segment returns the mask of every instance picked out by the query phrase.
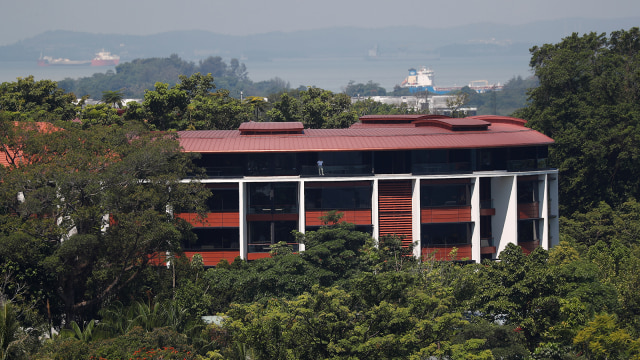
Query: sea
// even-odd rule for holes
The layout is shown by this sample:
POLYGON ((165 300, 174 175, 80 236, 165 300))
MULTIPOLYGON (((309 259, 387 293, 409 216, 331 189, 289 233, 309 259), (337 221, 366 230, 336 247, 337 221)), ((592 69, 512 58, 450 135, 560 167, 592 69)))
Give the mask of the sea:
MULTIPOLYGON (((391 92, 408 74, 409 68, 429 67, 434 71, 436 87, 467 86, 471 81, 486 80, 491 84, 503 84, 517 76, 525 78, 532 75, 529 65, 530 55, 520 56, 499 56, 432 58, 356 57, 309 58, 278 58, 269 60, 251 59, 240 60, 246 65, 249 78, 255 82, 277 78, 284 80, 292 88, 312 86, 336 92, 342 92, 349 82, 364 83, 371 81, 391 92)), ((86 66, 39 66, 35 60, 31 62, 0 62, 0 82, 13 82, 19 77, 33 75, 36 80, 45 79, 59 81, 68 78, 74 79, 91 76, 96 73, 104 73, 115 70, 115 66, 96 67, 86 66)))

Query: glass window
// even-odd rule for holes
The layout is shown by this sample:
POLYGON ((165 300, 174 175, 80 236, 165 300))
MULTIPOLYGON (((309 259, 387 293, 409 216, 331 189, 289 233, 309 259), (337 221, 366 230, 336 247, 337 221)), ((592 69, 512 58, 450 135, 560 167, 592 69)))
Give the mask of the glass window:
POLYGON ((238 189, 211 189, 212 194, 207 200, 208 211, 239 211, 239 194, 238 189))
POLYGON ((371 209, 371 187, 365 186, 358 186, 356 187, 338 187, 310 188, 305 190, 305 202, 307 210, 335 210, 358 209, 371 209))
POLYGON ((295 238, 291 231, 296 230, 298 223, 295 221, 255 221, 249 223, 249 252, 270 252, 270 245, 283 241, 289 244, 294 244, 295 238))
POLYGON ((239 250, 239 228, 195 228, 191 230, 193 231, 197 238, 194 242, 186 242, 182 244, 184 250, 239 250))
POLYGON ((422 239, 421 243, 422 247, 436 246, 463 245, 471 243, 471 236, 473 223, 440 223, 436 224, 422 224, 421 230, 422 232, 422 239))
POLYGON ((437 185, 421 185, 421 207, 426 208, 426 207, 449 206, 465 206, 470 204, 470 184, 441 184, 437 185))
POLYGON ((249 187, 249 211, 252 213, 298 213, 298 183, 284 183, 251 183, 249 187))
POLYGON ((517 189, 518 203, 521 204, 538 202, 538 181, 519 181, 517 185, 517 189))
POLYGON ((540 239, 540 231, 539 226, 540 222, 537 220, 522 220, 518 222, 518 243, 526 242, 539 241, 540 239))
POLYGON ((195 165, 204 169, 207 176, 214 177, 237 176, 242 176, 243 172, 243 164, 245 164, 245 157, 241 154, 202 154, 200 158, 193 161, 195 165))

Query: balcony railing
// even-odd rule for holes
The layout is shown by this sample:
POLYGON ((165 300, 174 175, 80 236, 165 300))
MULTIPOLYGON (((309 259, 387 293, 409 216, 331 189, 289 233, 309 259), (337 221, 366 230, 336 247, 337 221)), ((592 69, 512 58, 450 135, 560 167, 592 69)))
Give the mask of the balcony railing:
POLYGON ((480 208, 483 209, 492 209, 494 208, 493 203, 493 199, 487 199, 483 200, 480 200, 480 208))
MULTIPOLYGON (((269 242, 264 242, 266 243, 249 243, 248 246, 248 252, 251 253, 269 253, 271 250, 271 246, 274 245, 269 242)), ((294 253, 299 251, 299 243, 287 243, 287 245, 291 247, 294 253)))
POLYGON ((524 160, 513 160, 507 161, 507 171, 522 171, 542 169, 547 169, 547 159, 526 159, 524 160))
POLYGON ((456 173, 464 173, 471 172, 471 162, 452 162, 450 163, 414 163, 412 169, 412 173, 420 175, 425 174, 433 174, 456 173))
POLYGON ((370 165, 326 165, 322 167, 322 170, 316 166, 302 166, 301 176, 336 176, 359 175, 372 175, 372 169, 370 165))
POLYGON ((492 237, 482 237, 481 235, 480 243, 481 247, 490 247, 494 246, 494 238, 492 237))
POLYGON ((298 206, 294 205, 280 205, 273 207, 266 205, 250 205, 248 209, 249 214, 298 214, 298 206))

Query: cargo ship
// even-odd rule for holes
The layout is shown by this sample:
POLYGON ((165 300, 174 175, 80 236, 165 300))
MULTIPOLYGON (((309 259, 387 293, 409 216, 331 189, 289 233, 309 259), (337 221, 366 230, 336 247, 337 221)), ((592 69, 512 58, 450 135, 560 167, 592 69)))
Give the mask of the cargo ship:
POLYGON ((38 66, 61 65, 73 66, 84 65, 90 65, 92 61, 88 60, 72 60, 65 58, 55 58, 48 56, 42 56, 38 61, 38 66))
MULTIPOLYGON (((434 83, 434 73, 432 69, 423 66, 418 71, 414 68, 409 69, 409 76, 406 77, 401 84, 402 87, 407 87, 411 93, 422 92, 426 91, 432 94, 443 95, 463 88, 459 86, 447 87, 436 87, 434 83)), ((481 93, 489 91, 500 90, 504 87, 500 84, 491 84, 486 80, 476 80, 469 83, 468 87, 477 92, 481 93)))
POLYGON ((75 66, 85 65, 96 66, 114 66, 119 64, 120 57, 118 55, 112 54, 103 50, 103 51, 98 52, 92 60, 71 60, 67 58, 54 58, 50 56, 41 56, 38 61, 38 65, 43 66, 56 66, 60 65, 75 66))
POLYGON ((118 65, 120 58, 118 55, 112 54, 103 50, 99 52, 98 52, 95 57, 91 60, 91 66, 113 66, 118 65))

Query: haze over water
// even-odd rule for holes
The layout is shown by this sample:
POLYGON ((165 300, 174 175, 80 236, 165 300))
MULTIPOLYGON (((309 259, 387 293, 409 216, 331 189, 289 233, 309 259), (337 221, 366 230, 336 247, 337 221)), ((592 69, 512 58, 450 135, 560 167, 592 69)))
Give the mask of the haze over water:
MULTIPOLYGON (((437 86, 464 86, 474 80, 487 80, 490 84, 499 83, 503 84, 515 76, 527 77, 531 75, 529 67, 530 56, 486 56, 488 57, 419 59, 377 58, 371 59, 364 57, 342 58, 320 58, 276 59, 268 61, 246 59, 242 61, 247 67, 249 78, 255 82, 271 79, 277 77, 289 83, 292 89, 302 86, 313 86, 341 93, 350 80, 360 83, 371 81, 379 84, 388 91, 392 91, 395 85, 399 85, 408 74, 408 68, 431 67, 435 73, 435 82, 437 86)), ((41 67, 34 62, 0 62, 0 82, 13 82, 18 77, 34 76, 36 80, 48 79, 58 81, 68 78, 90 77, 95 73, 105 73, 109 70, 115 71, 115 67, 67 66, 55 66, 41 67)))

